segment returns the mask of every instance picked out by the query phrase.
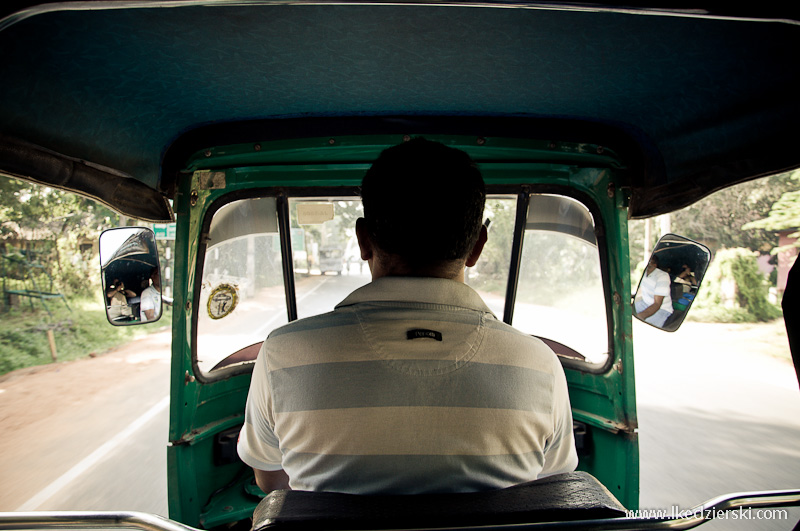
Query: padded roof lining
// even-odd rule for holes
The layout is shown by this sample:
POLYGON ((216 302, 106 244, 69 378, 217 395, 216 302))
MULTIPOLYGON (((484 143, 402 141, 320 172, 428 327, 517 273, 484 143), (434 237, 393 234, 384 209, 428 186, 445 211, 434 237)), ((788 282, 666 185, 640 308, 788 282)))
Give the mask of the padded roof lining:
MULTIPOLYGON (((795 68, 800 26, 789 22, 529 8, 536 5, 343 5, 216 3, 204 6, 187 1, 179 7, 163 7, 51 11, 0 23, 0 78, 13 81, 0 84, 0 130, 7 138, 110 171, 66 185, 96 196, 106 196, 118 210, 141 217, 166 217, 125 202, 110 189, 128 181, 139 181, 148 191, 148 209, 171 195, 180 162, 163 159, 187 138, 215 140, 216 132, 243 127, 253 134, 245 141, 261 141, 286 131, 295 137, 312 136, 326 123, 331 131, 349 128, 353 120, 370 118, 387 123, 393 118, 442 124, 444 134, 472 119, 527 122, 532 132, 547 134, 539 124, 590 124, 581 130, 594 135, 580 140, 609 146, 623 136, 636 147, 629 150, 632 216, 649 216, 682 207, 723 186, 800 166, 794 131, 800 115, 796 87, 800 85, 800 69, 795 68)), ((50 183, 58 177, 32 173, 36 163, 0 159, 0 171, 50 183), (12 169, 27 166, 29 175, 12 169)), ((397 133, 424 133, 406 128, 397 133)))

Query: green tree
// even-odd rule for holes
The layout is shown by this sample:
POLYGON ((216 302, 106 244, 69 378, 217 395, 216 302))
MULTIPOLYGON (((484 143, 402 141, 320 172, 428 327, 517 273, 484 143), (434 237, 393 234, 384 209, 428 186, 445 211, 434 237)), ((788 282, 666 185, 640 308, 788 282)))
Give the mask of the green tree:
MULTIPOLYGON (((800 189, 788 192, 784 192, 781 196, 772 206, 767 217, 745 224, 742 228, 746 230, 778 231, 789 230, 795 230, 789 236, 796 239, 795 243, 785 246, 773 248, 771 252, 775 254, 793 247, 800 247, 800 189)), ((792 179, 795 183, 796 188, 800 183, 800 169, 791 174, 792 179)))
POLYGON ((690 315, 695 320, 729 322, 744 322, 767 321, 780 317, 781 313, 779 308, 768 301, 768 283, 759 270, 757 263, 757 253, 744 248, 722 249, 716 255, 703 280, 703 284, 690 315))
POLYGON ((672 230, 692 239, 709 243, 715 248, 745 248, 763 253, 770 251, 775 244, 774 231, 764 228, 743 231, 742 226, 763 218, 773 205, 784 193, 798 188, 792 173, 785 173, 748 182, 719 191, 682 210, 672 213, 672 230))
POLYGON ((119 216, 108 208, 82 196, 9 177, 0 176, 0 239, 22 241, 29 259, 42 263, 57 282, 61 289, 73 293, 81 292, 88 285, 95 284, 97 275, 93 268, 80 257, 79 246, 83 238, 95 238, 100 231, 117 223, 119 216))
POLYGON ((516 212, 516 200, 503 198, 504 199, 487 199, 485 209, 485 216, 492 220, 488 232, 488 238, 478 262, 475 267, 474 278, 469 279, 470 284, 477 289, 504 295, 507 282, 508 268, 510 262, 516 212))
MULTIPOLYGON (((775 230, 760 226, 747 230, 743 230, 743 224, 749 228, 751 223, 764 218, 776 202, 786 193, 797 189, 797 172, 788 172, 736 185, 710 195, 683 209, 671 213, 671 232, 679 234, 706 244, 714 251, 726 248, 744 248, 761 253, 770 252, 776 244, 775 230)), ((629 223, 629 233, 631 270, 634 271, 643 259, 644 235, 644 219, 629 223)), ((659 235, 658 223, 652 217, 651 224, 653 231, 650 248, 652 248, 659 235)))

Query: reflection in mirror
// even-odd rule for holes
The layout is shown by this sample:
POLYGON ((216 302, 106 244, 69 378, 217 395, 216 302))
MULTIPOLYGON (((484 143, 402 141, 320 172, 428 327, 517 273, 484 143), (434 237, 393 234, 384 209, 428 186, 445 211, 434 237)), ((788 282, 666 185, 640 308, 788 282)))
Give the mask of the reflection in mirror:
POLYGON ((107 316, 110 323, 117 326, 139 324, 156 321, 161 317, 162 303, 159 262, 154 233, 150 229, 138 227, 124 227, 104 231, 100 237, 101 278, 107 316))
POLYGON ((640 320, 666 331, 674 331, 678 329, 687 315, 688 311, 698 292, 699 287, 711 260, 711 253, 706 246, 678 235, 668 234, 660 239, 651 256, 641 279, 634 298, 634 316, 640 320))

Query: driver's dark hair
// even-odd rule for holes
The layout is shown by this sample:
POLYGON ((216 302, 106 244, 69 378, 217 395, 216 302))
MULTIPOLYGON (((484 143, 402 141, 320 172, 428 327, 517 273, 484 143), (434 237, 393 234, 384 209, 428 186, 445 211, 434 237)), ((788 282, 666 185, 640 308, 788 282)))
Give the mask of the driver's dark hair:
POLYGON ((414 268, 467 258, 479 237, 485 201, 485 186, 480 172, 467 153, 423 138, 416 138, 383 151, 367 172, 362 182, 361 191, 366 228, 373 243, 383 251, 398 257, 414 268))

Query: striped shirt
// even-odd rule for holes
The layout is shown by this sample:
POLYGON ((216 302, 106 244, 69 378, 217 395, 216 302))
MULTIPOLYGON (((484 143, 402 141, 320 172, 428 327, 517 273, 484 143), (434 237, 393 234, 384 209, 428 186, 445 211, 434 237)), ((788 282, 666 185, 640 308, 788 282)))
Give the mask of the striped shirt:
POLYGON ((274 331, 264 343, 255 365, 238 450, 243 461, 257 470, 286 470, 292 489, 357 493, 466 492, 502 488, 545 476, 574 470, 577 464, 567 386, 562 367, 554 353, 540 341, 498 321, 476 293, 463 283, 445 279, 382 277, 352 293, 330 313, 296 321, 274 331))
POLYGON ((655 296, 660 296, 664 297, 661 305, 659 309, 671 314, 673 310, 672 300, 670 295, 671 287, 671 282, 669 274, 657 268, 650 273, 645 272, 641 281, 641 286, 639 290, 645 308, 651 305, 655 302, 655 296))

